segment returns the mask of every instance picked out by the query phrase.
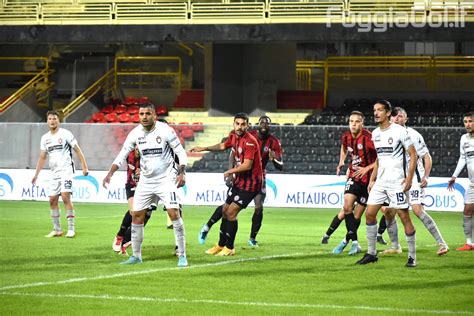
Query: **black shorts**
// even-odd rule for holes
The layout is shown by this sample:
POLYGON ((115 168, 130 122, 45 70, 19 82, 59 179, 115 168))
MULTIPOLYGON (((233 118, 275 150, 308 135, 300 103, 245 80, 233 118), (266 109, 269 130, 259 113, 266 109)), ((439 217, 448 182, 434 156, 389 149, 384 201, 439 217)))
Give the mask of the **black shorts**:
POLYGON ((345 188, 344 194, 352 194, 356 196, 357 198, 356 200, 358 204, 365 206, 367 205, 368 195, 368 190, 367 185, 354 181, 352 178, 349 178, 346 183, 345 188))
POLYGON ((126 195, 127 200, 132 197, 134 197, 134 193, 135 193, 136 186, 131 185, 131 184, 128 183, 125 185, 126 195))
POLYGON ((242 190, 236 187, 231 187, 228 192, 227 195, 226 204, 229 204, 234 203, 240 206, 242 208, 240 209, 245 209, 248 205, 255 197, 256 195, 260 193, 260 191, 251 192, 242 190))

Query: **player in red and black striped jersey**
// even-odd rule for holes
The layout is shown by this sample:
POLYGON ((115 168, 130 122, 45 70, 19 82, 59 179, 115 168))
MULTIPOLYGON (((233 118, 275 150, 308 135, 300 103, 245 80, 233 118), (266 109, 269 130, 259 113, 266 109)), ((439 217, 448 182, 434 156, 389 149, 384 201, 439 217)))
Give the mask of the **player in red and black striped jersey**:
POLYGON ((371 132, 363 127, 364 119, 364 113, 357 111, 353 111, 349 118, 349 126, 350 130, 343 133, 340 154, 340 160, 336 170, 338 176, 347 156, 350 158, 350 162, 347 174, 347 181, 345 186, 343 211, 346 224, 347 232, 346 238, 336 247, 332 250, 334 254, 340 254, 346 246, 349 240, 352 240, 352 246, 349 255, 354 255, 360 251, 357 236, 357 230, 360 223, 360 218, 365 209, 368 196, 368 191, 367 189, 372 169, 374 167, 377 156, 373 142, 371 132))
POLYGON ((263 183, 263 173, 261 161, 260 148, 257 140, 247 131, 249 119, 247 113, 239 113, 234 116, 234 131, 230 132, 226 141, 212 146, 204 147, 196 147, 190 150, 193 152, 210 151, 221 151, 231 148, 235 163, 235 167, 233 167, 224 172, 224 179, 234 176, 234 181, 222 210, 223 215, 220 228, 220 237, 218 245, 206 251, 206 253, 221 256, 230 256, 235 254, 234 246, 234 242, 238 227, 237 216, 241 209, 245 209, 248 205, 262 189, 263 183))
MULTIPOLYGON (((262 162, 262 166, 264 177, 264 182, 261 190, 254 199, 255 208, 252 220, 252 225, 248 244, 253 247, 258 247, 258 243, 256 237, 261 227, 263 218, 263 205, 266 195, 266 183, 265 179, 266 173, 266 167, 269 161, 271 161, 276 169, 281 171, 283 167, 281 143, 277 137, 270 133, 270 127, 271 119, 267 116, 263 116, 259 118, 258 129, 249 132, 256 138, 259 143, 262 162)), ((217 207, 207 223, 203 225, 199 233, 198 240, 200 244, 204 244, 211 227, 222 218, 222 211, 223 205, 217 207)), ((233 154, 230 154, 229 169, 234 165, 233 154)), ((232 186, 233 178, 228 178, 226 184, 230 187, 232 186)))

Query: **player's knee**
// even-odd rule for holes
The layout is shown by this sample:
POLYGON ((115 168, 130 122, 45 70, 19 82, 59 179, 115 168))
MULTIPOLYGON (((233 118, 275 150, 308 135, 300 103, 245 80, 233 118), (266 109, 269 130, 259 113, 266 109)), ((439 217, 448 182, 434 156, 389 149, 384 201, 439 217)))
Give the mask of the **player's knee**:
POLYGON ((257 215, 261 215, 263 212, 263 207, 255 207, 254 214, 257 215))

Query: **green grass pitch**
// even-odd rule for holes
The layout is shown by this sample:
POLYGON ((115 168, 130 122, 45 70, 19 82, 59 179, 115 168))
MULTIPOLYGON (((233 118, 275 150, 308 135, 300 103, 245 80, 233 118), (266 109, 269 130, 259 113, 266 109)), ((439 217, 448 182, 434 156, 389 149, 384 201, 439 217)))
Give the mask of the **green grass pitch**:
MULTIPOLYGON (((142 265, 130 266, 118 265, 125 258, 112 252, 111 245, 127 205, 92 204, 76 203, 76 238, 43 238, 52 229, 47 202, 20 202, 0 201, 0 240, 2 251, 0 262, 0 315, 126 315, 130 314, 243 315, 420 315, 429 314, 474 315, 474 252, 459 252, 454 249, 463 244, 462 213, 431 212, 452 251, 442 257, 436 256, 437 245, 418 219, 413 219, 417 229, 418 267, 411 269, 403 267, 407 260, 404 233, 400 230, 401 242, 405 252, 401 255, 380 257, 379 263, 362 266, 353 264, 362 256, 350 257, 345 253, 335 256, 331 252, 344 235, 344 223, 330 240, 329 245, 320 245, 320 239, 337 210, 265 208, 263 227, 258 237, 261 246, 252 250, 247 244, 253 210, 249 208, 240 214, 235 257, 216 257, 207 255, 203 252, 217 241, 219 226, 214 226, 205 246, 197 244, 197 236, 201 225, 206 221, 215 207, 184 206, 184 211, 189 267, 179 269, 174 255, 174 238, 172 230, 166 229, 166 218, 164 212, 157 210, 146 227, 142 265)), ((366 249, 365 225, 361 225, 359 236, 362 247, 366 249)), ((62 226, 67 228, 64 214, 62 210, 62 226)), ((378 245, 380 251, 387 247, 378 245)))

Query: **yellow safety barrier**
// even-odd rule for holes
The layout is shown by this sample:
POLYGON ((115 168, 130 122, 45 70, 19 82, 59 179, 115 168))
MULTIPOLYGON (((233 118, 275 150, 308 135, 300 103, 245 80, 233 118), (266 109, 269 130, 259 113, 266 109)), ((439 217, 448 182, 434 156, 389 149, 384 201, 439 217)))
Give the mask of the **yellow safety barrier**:
POLYGON ((270 0, 252 1, 214 0, 102 0, 4 0, 0 5, 0 25, 22 25, 65 24, 76 25, 99 24, 193 24, 216 23, 220 24, 269 23, 381 23, 415 23, 438 22, 461 25, 461 23, 474 21, 474 0, 385 0, 381 1, 365 0, 322 0, 318 1, 302 0, 298 1, 270 0))

